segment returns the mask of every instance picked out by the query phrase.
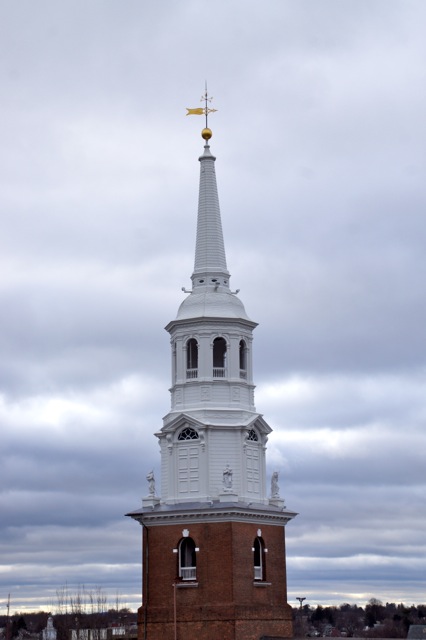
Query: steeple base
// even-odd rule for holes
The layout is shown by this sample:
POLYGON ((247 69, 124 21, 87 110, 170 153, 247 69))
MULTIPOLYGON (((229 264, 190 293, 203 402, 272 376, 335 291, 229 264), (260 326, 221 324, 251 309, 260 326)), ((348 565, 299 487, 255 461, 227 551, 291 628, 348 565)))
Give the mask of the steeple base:
POLYGON ((283 524, 266 524, 268 513, 261 517, 255 513, 251 515, 246 511, 237 522, 230 512, 228 521, 199 521, 200 513, 178 524, 156 524, 154 513, 144 523, 143 604, 138 613, 138 640, 169 640, 191 638, 201 640, 258 640, 264 636, 279 638, 292 638, 292 611, 287 602, 285 543, 285 532, 283 524), (190 561, 195 566, 181 567, 184 557, 181 546, 187 539, 195 543, 195 553, 190 561), (261 554, 256 553, 259 543, 261 554))

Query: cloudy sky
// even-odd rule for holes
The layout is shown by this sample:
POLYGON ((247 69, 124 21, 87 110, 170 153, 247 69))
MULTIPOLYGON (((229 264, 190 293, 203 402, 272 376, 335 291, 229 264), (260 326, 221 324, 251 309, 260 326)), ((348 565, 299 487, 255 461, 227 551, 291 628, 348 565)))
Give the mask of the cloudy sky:
POLYGON ((303 595, 309 604, 365 603, 372 596, 386 601, 425 602, 426 562, 426 398, 425 333, 426 229, 425 210, 426 4, 421 0, 180 0, 156 2, 100 0, 18 0, 0 5, 0 607, 11 593, 11 611, 55 607, 57 588, 96 585, 134 609, 140 602, 140 526, 123 515, 140 507, 150 467, 159 472, 159 453, 155 433, 169 408, 170 359, 168 334, 162 328, 174 317, 193 268, 202 118, 184 118, 185 107, 197 107, 207 78, 217 111, 211 121, 228 265, 249 315, 260 324, 255 333, 256 406, 273 428, 268 450, 268 476, 277 468, 287 506, 301 514, 287 526, 289 601, 303 595))

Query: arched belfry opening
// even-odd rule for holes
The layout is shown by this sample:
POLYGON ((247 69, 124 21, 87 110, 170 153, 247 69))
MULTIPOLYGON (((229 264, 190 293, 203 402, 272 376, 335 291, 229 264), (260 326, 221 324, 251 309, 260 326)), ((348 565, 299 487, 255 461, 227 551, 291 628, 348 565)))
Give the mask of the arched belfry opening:
POLYGON ((239 343, 239 373, 241 378, 247 378, 247 346, 246 341, 242 339, 239 343))
POLYGON ((213 378, 224 378, 226 374, 227 346, 226 340, 222 337, 216 337, 213 341, 213 378))
POLYGON ((255 406, 253 372, 253 332, 257 325, 248 315, 237 291, 230 288, 230 275, 227 267, 215 173, 215 158, 210 151, 211 130, 206 127, 202 134, 205 141, 204 151, 199 159, 201 165, 194 266, 191 290, 184 289, 184 297, 174 318, 165 327, 170 337, 172 370, 169 409, 155 433, 160 446, 161 472, 156 479, 152 471, 147 475, 148 486, 140 509, 128 514, 142 525, 143 547, 142 577, 142 605, 138 611, 138 640, 182 640, 187 637, 202 640, 258 640, 263 637, 292 638, 292 612, 287 600, 285 525, 297 514, 287 509, 279 491, 278 472, 274 472, 268 487, 266 472, 266 443, 272 430, 255 406))
POLYGON ((198 377, 198 343, 195 338, 191 338, 187 341, 186 348, 186 379, 193 379, 198 377))

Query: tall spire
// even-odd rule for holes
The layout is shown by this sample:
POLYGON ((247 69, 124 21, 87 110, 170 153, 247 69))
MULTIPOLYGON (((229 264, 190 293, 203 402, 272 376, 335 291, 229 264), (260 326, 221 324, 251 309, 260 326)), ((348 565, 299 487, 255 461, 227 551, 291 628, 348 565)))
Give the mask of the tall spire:
POLYGON ((206 142, 203 155, 199 158, 200 162, 200 177, 195 258, 194 269, 192 276, 193 287, 214 285, 216 281, 221 285, 229 289, 229 274, 227 267, 221 220, 215 170, 215 157, 211 154, 208 142, 210 131, 205 129, 203 132, 206 142))
POLYGON ((213 287, 217 290, 219 286, 229 290, 229 273, 227 268, 218 195, 214 163, 216 159, 210 152, 209 140, 212 136, 212 132, 208 125, 208 114, 218 111, 208 106, 212 99, 208 94, 206 82, 204 93, 200 100, 205 104, 204 108, 187 109, 187 115, 205 115, 205 127, 200 134, 205 141, 204 152, 200 159, 200 178, 195 259, 194 270, 192 276, 193 289, 200 291, 200 288, 213 287))
MULTIPOLYGON (((250 322, 252 327, 257 326, 247 316, 242 302, 237 296, 239 290, 231 293, 230 286, 230 275, 227 267, 215 170, 215 158, 210 151, 209 141, 213 135, 211 129, 207 126, 202 130, 201 135, 205 142, 203 154, 199 157, 200 165, 200 176, 195 256, 194 269, 191 277, 192 281, 192 291, 182 290, 190 294, 180 305, 176 319, 178 321, 204 317, 237 318, 250 322)), ((204 108, 187 109, 187 115, 206 115, 206 124, 208 124, 207 117, 209 113, 217 111, 208 106, 211 99, 208 95, 206 86, 206 91, 201 100, 206 103, 204 108)), ((168 331, 173 323, 166 327, 168 331)))

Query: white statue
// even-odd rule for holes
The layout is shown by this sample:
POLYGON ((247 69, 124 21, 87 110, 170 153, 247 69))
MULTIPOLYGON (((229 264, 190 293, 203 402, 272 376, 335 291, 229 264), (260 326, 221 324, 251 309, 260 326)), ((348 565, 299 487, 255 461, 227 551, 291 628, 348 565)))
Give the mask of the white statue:
POLYGON ((233 489, 232 488, 232 477, 233 473, 232 469, 228 466, 230 465, 228 463, 223 473, 223 485, 225 490, 233 489))
POLYGON ((147 474, 146 478, 148 482, 149 490, 149 495, 151 496, 155 496, 155 479, 153 470, 152 470, 147 474))
POLYGON ((274 499, 279 499, 280 497, 280 491, 278 483, 278 477, 279 475, 277 471, 274 471, 271 478, 271 498, 274 499))

